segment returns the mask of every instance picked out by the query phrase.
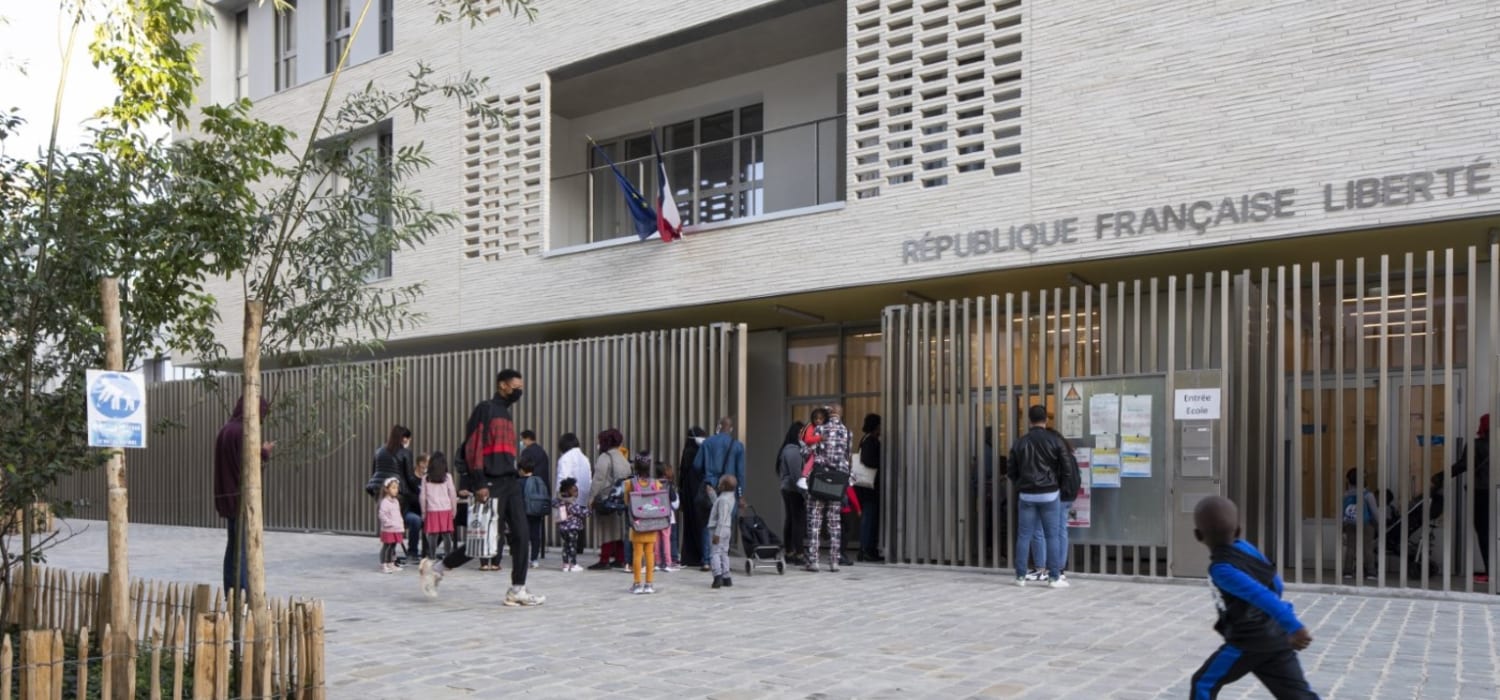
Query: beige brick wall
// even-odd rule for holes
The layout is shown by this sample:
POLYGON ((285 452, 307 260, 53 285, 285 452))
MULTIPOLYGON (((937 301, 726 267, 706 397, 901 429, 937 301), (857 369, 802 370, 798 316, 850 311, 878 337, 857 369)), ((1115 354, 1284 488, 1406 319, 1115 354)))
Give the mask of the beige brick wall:
MULTIPOLYGON (((856 165, 851 154, 848 204, 840 210, 713 230, 672 245, 648 242, 553 256, 523 255, 467 258, 462 227, 395 258, 395 282, 426 281, 426 324, 402 337, 453 334, 565 319, 624 314, 674 305, 687 305, 1177 248, 1500 212, 1500 166, 1472 173, 1492 176, 1487 194, 1465 195, 1466 170, 1455 171, 1457 196, 1447 197, 1444 169, 1500 160, 1500 4, 1487 0, 1364 1, 1022 0, 1021 172, 996 176, 989 169, 952 174, 946 185, 886 184, 875 198, 854 199, 856 165), (1205 199, 1217 213, 1222 198, 1296 188, 1292 217, 1116 238, 1095 236, 1096 214, 1184 205, 1205 199), (1076 243, 1037 249, 905 264, 902 243, 925 234, 955 234, 1077 217, 1076 243), (1346 179, 1427 171, 1432 201, 1325 214, 1322 186, 1333 183, 1340 199, 1346 179), (813 267, 807 253, 837 249, 839 265, 813 267)), ((496 95, 520 94, 558 66, 761 3, 746 0, 692 3, 643 0, 635 3, 544 3, 535 25, 497 16, 480 29, 431 26, 426 3, 398 3, 395 53, 351 69, 342 86, 400 79, 416 60, 428 61, 442 75, 465 69, 489 76, 496 95)), ((464 128, 457 110, 444 107, 420 125, 397 122, 397 145, 421 140, 436 163, 417 184, 439 208, 463 210, 464 128)), ((309 121, 325 83, 319 81, 260 101, 258 109, 297 128, 309 121)), ((238 342, 238 283, 220 285, 226 342, 238 342)), ((923 3, 850 0, 850 33, 859 11, 923 13, 923 3)), ((1014 4, 1010 1, 953 2, 981 15, 1014 4)), ((544 181, 550 176, 545 138, 539 155, 544 181)), ((848 56, 851 77, 860 67, 852 41, 848 56)))

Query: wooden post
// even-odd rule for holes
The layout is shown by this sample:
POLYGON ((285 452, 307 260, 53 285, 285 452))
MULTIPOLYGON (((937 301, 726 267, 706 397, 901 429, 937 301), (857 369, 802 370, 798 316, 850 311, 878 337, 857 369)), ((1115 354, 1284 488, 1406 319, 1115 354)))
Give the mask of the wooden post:
POLYGON ((311 687, 308 697, 314 700, 323 700, 327 697, 325 693, 324 642, 324 610, 321 602, 314 602, 308 606, 309 616, 310 638, 306 655, 311 678, 311 687))
POLYGON ((214 635, 215 641, 215 700, 229 700, 231 631, 229 615, 219 615, 216 619, 214 635))
POLYGON ((117 697, 123 700, 128 700, 135 697, 136 682, 136 659, 138 655, 138 645, 131 629, 127 627, 125 630, 114 632, 113 646, 119 658, 114 667, 116 676, 114 685, 117 697))
POLYGON ((267 607, 263 547, 263 526, 261 458, 262 439, 260 347, 264 313, 264 302, 247 299, 245 307, 243 347, 243 431, 240 511, 243 515, 240 531, 246 552, 248 595, 252 619, 257 621, 257 633, 263 633, 267 607))
POLYGON ((3 637, 3 643, 0 643, 0 697, 10 698, 13 685, 13 649, 10 635, 6 633, 3 637))
POLYGON ((180 615, 174 619, 172 640, 173 662, 173 700, 182 700, 184 675, 186 628, 187 618, 180 615))
POLYGON ((214 696, 214 662, 216 654, 213 648, 214 642, 215 616, 210 613, 196 615, 193 622, 195 643, 192 656, 194 664, 193 671, 193 700, 211 700, 214 696))
POLYGON ((100 639, 102 663, 101 682, 101 691, 100 698, 106 700, 112 699, 113 681, 114 650, 113 643, 113 634, 110 626, 106 623, 103 629, 103 634, 100 639))
POLYGON ((150 685, 149 694, 150 700, 161 700, 161 680, 160 676, 161 648, 163 638, 159 628, 154 628, 150 636, 151 659, 150 664, 150 685))
POLYGON ((48 699, 52 697, 53 632, 45 630, 28 630, 21 633, 22 650, 21 697, 29 699, 48 699))
POLYGON ((85 626, 79 632, 77 651, 76 685, 78 698, 87 698, 89 677, 88 670, 89 666, 88 662, 90 651, 89 629, 85 626))
MULTIPOLYGON (((128 497, 124 453, 123 449, 115 448, 108 451, 107 475, 108 565, 110 585, 111 616, 109 622, 116 634, 130 632, 129 620, 131 616, 130 581, 128 562, 128 497)), ((100 286, 106 342, 105 368, 114 371, 124 371, 123 338, 118 279, 106 277, 100 280, 100 286)))
POLYGON ((244 637, 238 647, 239 657, 237 665, 239 672, 239 696, 247 698, 254 697, 252 682, 258 675, 252 670, 257 667, 255 661, 256 649, 258 640, 256 636, 255 625, 247 625, 243 627, 244 637))
POLYGON ((66 656, 61 630, 55 629, 52 632, 52 650, 53 664, 51 668, 51 687, 53 700, 62 700, 66 656))

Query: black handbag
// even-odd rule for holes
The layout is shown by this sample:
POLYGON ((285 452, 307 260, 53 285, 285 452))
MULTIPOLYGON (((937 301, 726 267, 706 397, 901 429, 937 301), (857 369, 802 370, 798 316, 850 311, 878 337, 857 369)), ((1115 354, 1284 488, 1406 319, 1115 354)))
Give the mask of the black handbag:
POLYGON ((836 502, 842 500, 849 485, 849 473, 824 465, 816 465, 809 476, 808 483, 808 491, 810 496, 818 500, 836 502))

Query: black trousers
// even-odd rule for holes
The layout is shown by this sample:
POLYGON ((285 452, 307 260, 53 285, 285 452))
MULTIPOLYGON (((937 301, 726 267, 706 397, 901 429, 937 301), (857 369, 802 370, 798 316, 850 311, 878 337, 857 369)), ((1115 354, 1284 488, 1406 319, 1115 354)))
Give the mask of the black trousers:
POLYGON ((799 491, 786 491, 781 492, 785 511, 783 533, 783 548, 789 553, 804 553, 806 549, 806 506, 803 494, 799 491))
MULTIPOLYGON (((489 486, 492 502, 497 509, 498 521, 497 527, 505 528, 505 536, 512 554, 511 582, 513 586, 525 586, 529 562, 524 555, 528 549, 528 526, 521 481, 514 475, 490 479, 489 486)), ((460 545, 443 559, 443 568, 448 569, 461 567, 474 558, 467 555, 465 546, 460 545)))
POLYGON ((1491 516, 1489 498, 1489 489, 1476 490, 1474 497, 1473 524, 1479 541, 1478 546, 1479 552, 1486 574, 1493 577, 1494 573, 1491 569, 1489 560, 1491 529, 1491 516))
POLYGON ((1192 677, 1189 697, 1193 700, 1214 700, 1223 687, 1249 674, 1254 674, 1277 700, 1317 700, 1318 696, 1312 690, 1306 680, 1295 651, 1288 649, 1271 652, 1248 652, 1225 643, 1214 653, 1192 677))
POLYGON ((545 516, 527 516, 528 532, 528 536, 530 548, 530 561, 539 561, 542 550, 543 544, 543 527, 545 516))

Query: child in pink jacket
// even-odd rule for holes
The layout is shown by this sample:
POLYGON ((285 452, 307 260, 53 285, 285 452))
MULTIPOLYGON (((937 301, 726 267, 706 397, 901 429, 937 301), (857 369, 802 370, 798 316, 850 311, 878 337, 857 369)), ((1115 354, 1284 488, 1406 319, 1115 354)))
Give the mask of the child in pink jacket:
POLYGON ((428 558, 441 559, 437 554, 439 542, 445 543, 444 552, 451 552, 454 548, 453 538, 455 529, 454 512, 457 502, 457 490, 450 476, 445 454, 437 451, 431 455, 424 486, 421 490, 420 503, 424 520, 424 531, 428 558))
POLYGON ((394 563, 396 546, 402 542, 404 535, 404 522, 400 502, 400 480, 395 477, 389 477, 383 482, 382 495, 378 508, 378 515, 380 530, 382 573, 394 573, 399 570, 394 563))

